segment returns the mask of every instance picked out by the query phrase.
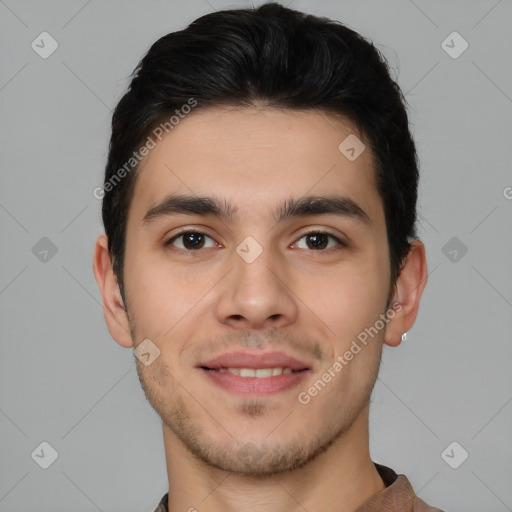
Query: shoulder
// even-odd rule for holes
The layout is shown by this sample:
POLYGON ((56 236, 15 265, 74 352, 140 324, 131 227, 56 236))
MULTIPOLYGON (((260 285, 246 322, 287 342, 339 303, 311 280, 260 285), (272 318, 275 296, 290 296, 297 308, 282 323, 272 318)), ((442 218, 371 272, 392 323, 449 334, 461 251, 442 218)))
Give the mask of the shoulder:
POLYGON ((166 493, 162 498, 156 509, 155 508, 154 512, 168 512, 168 493, 166 493))
POLYGON ((429 506, 429 505, 420 498, 416 496, 415 495, 415 499, 413 503, 412 512, 443 512, 441 509, 429 506))

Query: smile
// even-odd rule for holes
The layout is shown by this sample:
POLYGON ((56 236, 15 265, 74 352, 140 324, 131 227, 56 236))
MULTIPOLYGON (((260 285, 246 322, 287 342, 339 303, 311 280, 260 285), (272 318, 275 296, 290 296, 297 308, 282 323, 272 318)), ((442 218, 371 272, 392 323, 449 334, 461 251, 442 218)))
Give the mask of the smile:
POLYGON ((286 367, 254 368, 240 368, 236 367, 222 368, 209 368, 203 366, 199 368, 210 383, 232 394, 255 398, 265 396, 281 393, 287 391, 299 385, 313 372, 308 368, 296 370, 286 367))
POLYGON ((277 367, 273 368, 259 368, 255 369, 251 368, 223 368, 213 369, 207 368, 210 370, 221 372, 221 373, 228 372, 234 375, 246 378, 268 378, 274 376, 278 376, 284 374, 290 374, 294 371, 290 368, 277 367))

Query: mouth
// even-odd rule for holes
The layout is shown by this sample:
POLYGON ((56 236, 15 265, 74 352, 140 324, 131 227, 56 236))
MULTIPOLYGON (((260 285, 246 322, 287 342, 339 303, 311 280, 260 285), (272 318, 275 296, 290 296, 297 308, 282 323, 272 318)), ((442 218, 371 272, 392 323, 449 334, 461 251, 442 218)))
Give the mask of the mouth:
POLYGON ((311 366, 283 353, 263 353, 238 352, 236 353, 224 354, 210 361, 202 363, 197 367, 209 381, 231 393, 246 396, 270 395, 288 390, 296 386, 312 372, 311 366))
POLYGON ((300 372, 310 370, 307 368, 296 370, 287 367, 261 368, 235 368, 231 367, 227 368, 209 368, 205 366, 201 366, 202 369, 212 371, 223 373, 228 372, 231 374, 239 376, 243 378, 258 378, 260 379, 300 372))

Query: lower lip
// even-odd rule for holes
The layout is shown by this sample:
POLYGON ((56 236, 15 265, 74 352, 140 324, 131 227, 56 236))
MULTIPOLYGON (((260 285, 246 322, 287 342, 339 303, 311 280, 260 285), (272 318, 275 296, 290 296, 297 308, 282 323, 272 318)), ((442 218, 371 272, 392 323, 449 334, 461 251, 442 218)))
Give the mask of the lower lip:
POLYGON ((269 395, 274 394, 288 390, 296 386, 310 374, 310 370, 304 370, 265 378, 249 377, 241 377, 227 371, 223 372, 201 368, 199 369, 214 383, 230 392, 242 395, 254 394, 259 395, 269 395))

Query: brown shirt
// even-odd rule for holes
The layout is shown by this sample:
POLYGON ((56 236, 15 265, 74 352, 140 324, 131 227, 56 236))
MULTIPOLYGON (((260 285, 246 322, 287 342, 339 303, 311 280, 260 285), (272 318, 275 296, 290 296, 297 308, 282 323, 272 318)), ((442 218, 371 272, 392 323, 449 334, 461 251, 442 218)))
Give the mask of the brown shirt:
MULTIPOLYGON (((373 496, 360 507, 355 512, 444 512, 437 508, 431 507, 418 497, 416 495, 410 483, 405 475, 397 475, 392 469, 382 465, 374 463, 376 468, 385 484, 386 488, 373 496)), ((168 492, 162 498, 155 512, 168 512, 168 492)))

